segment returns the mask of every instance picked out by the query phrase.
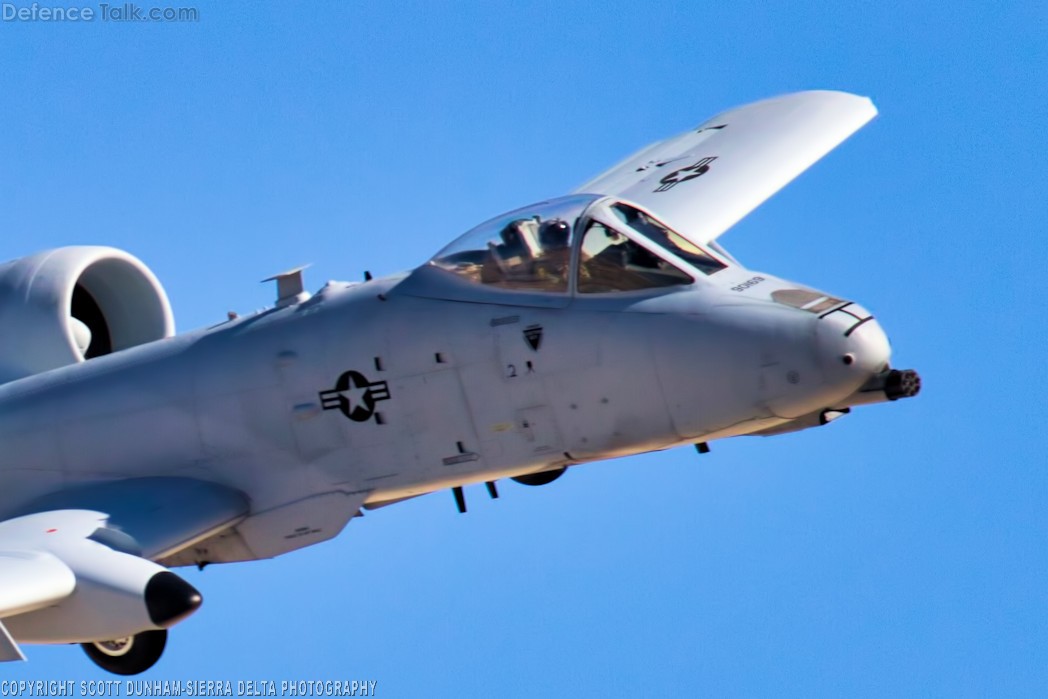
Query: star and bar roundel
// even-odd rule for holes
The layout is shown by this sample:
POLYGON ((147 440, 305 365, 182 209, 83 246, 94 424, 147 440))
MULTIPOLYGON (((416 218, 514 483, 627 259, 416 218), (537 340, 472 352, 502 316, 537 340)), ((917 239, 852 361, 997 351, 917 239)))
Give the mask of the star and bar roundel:
POLYGON ((376 415, 376 403, 391 398, 387 381, 370 382, 362 373, 354 370, 343 372, 336 382, 334 388, 319 393, 323 410, 338 410, 347 418, 356 422, 364 422, 376 415))

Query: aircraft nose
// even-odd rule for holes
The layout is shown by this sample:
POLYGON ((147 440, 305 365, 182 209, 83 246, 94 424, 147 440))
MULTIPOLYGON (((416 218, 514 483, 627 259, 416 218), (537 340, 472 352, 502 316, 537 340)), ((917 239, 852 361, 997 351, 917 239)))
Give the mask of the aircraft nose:
POLYGON ((874 374, 880 373, 889 367, 891 348, 887 337, 880 325, 869 311, 854 303, 849 303, 820 316, 817 333, 823 367, 829 380, 847 382, 856 381, 860 384, 874 374))

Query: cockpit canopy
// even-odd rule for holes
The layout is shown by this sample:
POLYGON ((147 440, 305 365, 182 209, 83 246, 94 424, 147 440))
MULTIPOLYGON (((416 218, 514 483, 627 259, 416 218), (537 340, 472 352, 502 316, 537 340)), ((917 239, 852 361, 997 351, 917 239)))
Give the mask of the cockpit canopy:
POLYGON ((566 197, 516 210, 490 220, 470 230, 440 252, 431 260, 431 264, 473 282, 509 289, 522 289, 545 292, 568 292, 574 227, 584 212, 598 197, 582 195, 566 197))
POLYGON ((725 268, 727 264, 637 207, 625 202, 603 199, 593 195, 574 195, 536 204, 494 218, 472 229, 434 256, 428 265, 453 274, 463 280, 495 289, 566 294, 573 290, 579 294, 619 293, 693 284, 698 276, 713 274, 725 268))

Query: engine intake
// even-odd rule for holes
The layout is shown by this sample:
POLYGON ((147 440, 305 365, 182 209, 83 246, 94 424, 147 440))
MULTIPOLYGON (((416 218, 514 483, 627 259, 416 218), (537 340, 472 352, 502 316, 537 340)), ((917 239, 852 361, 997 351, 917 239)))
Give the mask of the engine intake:
POLYGON ((115 248, 76 246, 47 251, 0 265, 0 381, 7 381, 87 360, 168 337, 174 333, 174 322, 167 295, 153 273, 134 256, 115 248))

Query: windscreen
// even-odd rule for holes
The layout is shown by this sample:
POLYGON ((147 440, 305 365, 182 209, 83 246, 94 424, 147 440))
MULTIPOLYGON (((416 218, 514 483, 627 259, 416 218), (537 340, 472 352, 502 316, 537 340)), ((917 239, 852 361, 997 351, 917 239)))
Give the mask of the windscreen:
POLYGON ((717 259, 690 241, 650 215, 632 206, 620 202, 612 205, 611 209, 620 220, 634 230, 692 265, 697 269, 707 275, 713 274, 727 267, 725 263, 717 259))
POLYGON ((692 284, 692 277, 623 234, 597 221, 592 221, 587 227, 581 246, 577 289, 581 294, 633 291, 692 284))

